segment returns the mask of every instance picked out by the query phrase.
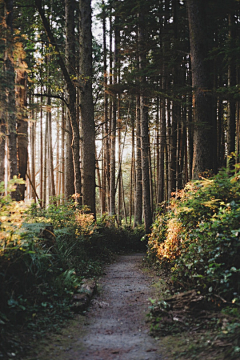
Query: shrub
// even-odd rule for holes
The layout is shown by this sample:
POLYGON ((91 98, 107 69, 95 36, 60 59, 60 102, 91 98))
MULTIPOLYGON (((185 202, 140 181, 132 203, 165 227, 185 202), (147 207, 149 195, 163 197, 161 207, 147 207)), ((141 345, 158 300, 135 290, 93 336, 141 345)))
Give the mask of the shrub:
POLYGON ((72 296, 79 286, 83 277, 100 274, 102 259, 93 259, 87 251, 89 241, 95 229, 95 223, 91 214, 84 214, 83 210, 77 210, 72 202, 67 203, 57 206, 52 202, 48 209, 43 210, 33 204, 30 208, 23 203, 13 202, 10 197, 0 197, 0 219, 1 223, 0 242, 0 343, 7 349, 15 347, 12 334, 25 323, 25 329, 41 329, 43 325, 48 327, 53 326, 56 321, 69 315, 72 296))
MULTIPOLYGON (((10 196, 1 196, 0 201, 0 306, 0 342, 5 348, 5 352, 16 348, 16 338, 12 335, 20 330, 23 324, 26 331, 46 328, 50 330, 53 325, 70 314, 70 305, 73 293, 77 291, 83 277, 92 277, 100 274, 103 264, 110 261, 114 253, 119 251, 136 250, 145 245, 139 241, 143 235, 143 228, 132 229, 127 227, 116 228, 114 218, 106 216, 96 222, 92 214, 85 208, 78 209, 74 201, 62 202, 57 199, 52 199, 47 209, 42 209, 35 204, 29 205, 12 201, 10 196)), ((10 184, 9 191, 14 190, 16 178, 10 184)), ((0 183, 0 194, 2 190, 0 183)), ((0 358, 2 353, 0 347, 0 358)))
POLYGON ((176 197, 172 200, 167 213, 158 217, 149 236, 148 249, 148 256, 154 256, 157 261, 166 264, 167 261, 172 273, 172 280, 175 285, 183 289, 197 288, 199 291, 207 293, 210 297, 219 296, 235 302, 240 300, 240 281, 239 277, 240 265, 240 172, 230 176, 226 170, 222 170, 219 174, 210 179, 203 179, 187 184, 184 190, 176 194, 176 197))

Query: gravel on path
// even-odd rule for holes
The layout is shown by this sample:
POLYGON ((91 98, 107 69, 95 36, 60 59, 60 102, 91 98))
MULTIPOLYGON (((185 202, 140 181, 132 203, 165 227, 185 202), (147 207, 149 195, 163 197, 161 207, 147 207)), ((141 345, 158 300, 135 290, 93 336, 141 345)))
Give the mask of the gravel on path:
POLYGON ((88 328, 84 337, 79 339, 79 343, 84 347, 80 355, 75 351, 70 351, 68 359, 76 360, 74 359, 85 360, 85 359, 98 360, 165 360, 159 353, 160 350, 156 341, 149 334, 149 330, 146 324, 146 316, 148 309, 151 290, 150 286, 151 280, 141 269, 143 254, 130 255, 120 256, 117 261, 106 268, 106 275, 98 282, 101 289, 100 294, 93 300, 87 316, 87 321, 85 326, 88 328))
MULTIPOLYGON (((99 293, 92 301, 83 321, 71 329, 71 324, 65 337, 69 338, 66 345, 62 337, 57 343, 52 343, 48 353, 50 357, 49 360, 140 360, 167 360, 168 358, 161 354, 161 347, 157 341, 149 335, 149 329, 146 323, 146 317, 150 303, 149 299, 153 291, 151 287, 151 279, 142 269, 142 261, 144 254, 131 254, 127 255, 119 256, 115 262, 107 266, 105 270, 105 275, 100 278, 98 283, 99 289, 99 293)), ((44 360, 47 358, 40 356, 36 358, 40 360, 44 360)))

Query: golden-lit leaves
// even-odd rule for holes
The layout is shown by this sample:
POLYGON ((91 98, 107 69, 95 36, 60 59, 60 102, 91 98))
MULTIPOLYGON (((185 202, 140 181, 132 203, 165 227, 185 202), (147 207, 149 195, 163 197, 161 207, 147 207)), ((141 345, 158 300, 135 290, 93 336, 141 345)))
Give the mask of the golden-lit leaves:
POLYGON ((149 245, 151 248, 151 252, 154 248, 154 250, 158 259, 160 259, 165 258, 170 260, 174 259, 178 256, 180 255, 180 250, 182 242, 182 236, 181 236, 184 230, 181 223, 175 218, 172 218, 167 221, 167 228, 165 233, 165 237, 166 236, 164 241, 159 243, 158 233, 156 232, 150 234, 149 239, 149 245))
POLYGON ((77 210, 79 211, 76 211, 76 220, 78 227, 76 231, 76 235, 84 235, 88 236, 92 235, 96 227, 97 227, 93 214, 88 214, 81 210, 77 210))
POLYGON ((1 224, 0 229, 0 253, 9 245, 11 244, 15 246, 21 244, 20 238, 20 234, 18 231, 21 227, 26 217, 26 211, 28 207, 27 203, 21 202, 11 202, 0 209, 0 220, 1 224))

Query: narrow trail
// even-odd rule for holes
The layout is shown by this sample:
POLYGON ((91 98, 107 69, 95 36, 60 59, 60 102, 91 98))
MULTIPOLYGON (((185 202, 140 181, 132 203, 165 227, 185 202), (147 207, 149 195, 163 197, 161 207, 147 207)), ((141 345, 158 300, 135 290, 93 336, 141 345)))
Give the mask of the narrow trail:
POLYGON ((75 333, 71 338, 72 343, 68 342, 68 346, 61 346, 61 342, 52 346, 51 360, 87 360, 168 360, 161 354, 161 350, 156 340, 149 335, 149 330, 146 324, 146 315, 148 310, 149 302, 148 298, 151 296, 150 278, 140 269, 142 261, 143 254, 128 255, 120 256, 116 262, 108 266, 105 271, 105 275, 99 280, 100 294, 93 299, 90 307, 81 326, 81 331, 75 333))

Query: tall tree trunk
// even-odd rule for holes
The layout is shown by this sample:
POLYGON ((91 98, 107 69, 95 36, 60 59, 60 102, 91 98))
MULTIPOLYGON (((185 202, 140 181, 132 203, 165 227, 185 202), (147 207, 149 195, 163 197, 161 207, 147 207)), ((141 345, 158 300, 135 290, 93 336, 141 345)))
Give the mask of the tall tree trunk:
POLYGON ((134 116, 132 112, 131 117, 132 132, 131 141, 132 152, 131 155, 131 167, 130 182, 130 186, 129 205, 129 213, 130 225, 132 225, 133 204, 133 191, 134 183, 135 165, 135 137, 134 120, 134 116))
POLYGON ((108 142, 107 136, 105 132, 105 124, 103 124, 102 129, 102 153, 103 151, 102 158, 102 167, 101 176, 102 174, 101 180, 102 184, 101 193, 101 200, 100 198, 101 206, 101 215, 103 215, 106 211, 106 202, 107 174, 107 140, 108 142))
POLYGON ((82 157, 83 167, 83 199, 84 205, 88 206, 91 212, 95 214, 96 213, 95 206, 95 135, 94 112, 92 93, 92 44, 91 21, 91 0, 79 0, 80 18, 80 73, 83 80, 82 86, 80 90, 80 98, 81 108, 80 106, 83 146, 82 157))
POLYGON ((44 150, 44 163, 43 180, 43 208, 45 208, 47 203, 47 183, 48 163, 47 164, 48 160, 48 119, 47 114, 46 112, 45 130, 44 150))
POLYGON ((65 171, 65 110, 64 103, 62 100, 62 110, 61 129, 61 145, 62 143, 61 152, 61 189, 60 193, 61 193, 64 199, 65 196, 65 175, 64 177, 65 171))
MULTIPOLYGON (((8 95, 8 120, 7 124, 8 130, 8 152, 9 156, 8 158, 10 170, 10 179, 13 179, 13 177, 18 175, 17 150, 17 144, 16 121, 16 114, 15 97, 14 80, 15 78, 13 66, 9 64, 7 66, 9 72, 8 79, 9 92, 8 95)), ((16 191, 12 193, 12 195, 15 200, 19 200, 19 195, 18 197, 17 191, 16 191)))
MULTIPOLYGON (((75 39, 74 30, 75 26, 74 21, 74 16, 75 0, 65 0, 65 17, 66 39, 66 45, 65 49, 66 61, 66 66, 70 77, 76 77, 75 68, 75 39)), ((65 197, 68 198, 72 196, 75 192, 74 185, 74 173, 73 154, 73 150, 72 145, 73 137, 71 125, 71 114, 67 110, 66 119, 66 150, 65 157, 66 169, 64 182, 65 186, 64 191, 65 197)), ((68 95, 68 102, 71 101, 68 95)))
MULTIPOLYGON (((113 216, 116 212, 115 207, 115 203, 116 187, 115 182, 116 160, 116 133, 117 111, 117 95, 118 94, 114 93, 112 101, 112 110, 111 129, 111 133, 110 168, 110 215, 113 216)), ((118 65, 119 59, 118 61, 119 41, 119 33, 118 16, 115 16, 114 32, 115 38, 114 62, 114 71, 113 84, 117 86, 118 80, 118 65)), ((115 3, 117 4, 117 0, 115 3)))
MULTIPOLYGON (((4 110, 6 107, 6 93, 2 87, 1 86, 0 97, 0 182, 3 182, 5 179, 5 152, 6 132, 6 115, 4 110)), ((3 84, 5 83, 5 63, 1 61, 0 66, 0 83, 3 84)), ((0 17, 2 24, 5 19, 5 9, 2 9, 0 15, 0 17)), ((3 31, 4 37, 7 30, 5 25, 5 29, 3 31)), ((5 50, 7 49, 3 48, 3 52, 7 51, 5 50)))
MULTIPOLYGON (((13 44, 13 10, 14 0, 4 0, 4 13, 6 24, 7 29, 6 34, 6 45, 4 57, 5 71, 6 75, 7 93, 7 119, 8 141, 8 156, 10 175, 10 179, 13 179, 14 176, 18 176, 17 148, 16 118, 16 110, 15 87, 15 71, 14 66, 12 60, 13 56, 12 52, 13 44)), ((19 200, 19 191, 17 190, 11 193, 13 200, 19 200)))
POLYGON ((108 123, 108 105, 107 82, 108 77, 107 72, 107 57, 106 34, 106 17, 105 4, 104 0, 102 0, 102 5, 103 9, 102 10, 103 32, 103 59, 104 65, 103 63, 104 69, 104 114, 103 137, 103 154, 102 177, 102 198, 101 200, 102 206, 101 210, 103 215, 106 211, 106 199, 109 195, 109 137, 108 130, 109 132, 108 123))
POLYGON ((224 133, 223 129, 224 127, 224 123, 223 108, 224 110, 223 101, 220 99, 218 99, 218 106, 217 104, 218 110, 217 109, 218 115, 218 138, 217 155, 219 168, 220 167, 224 165, 225 155, 224 137, 224 133))
MULTIPOLYGON (((34 122, 32 122, 30 130, 30 137, 31 155, 31 174, 30 178, 31 180, 31 196, 36 202, 36 198, 34 190, 36 188, 35 175, 35 133, 36 127, 34 122)), ((32 110, 32 120, 34 117, 34 110, 32 110)))
POLYGON ((111 129, 111 140, 110 161, 110 214, 111 216, 115 215, 115 180, 116 162, 116 158, 115 160, 116 154, 116 108, 115 99, 113 99, 113 104, 112 108, 113 108, 112 114, 111 129))
MULTIPOLYGON (((164 202, 164 191, 165 187, 164 176, 165 172, 164 171, 165 168, 164 163, 166 143, 166 118, 165 99, 164 95, 162 95, 160 101, 160 136, 159 157, 159 168, 158 181, 157 202, 159 205, 163 200, 164 202)), ((165 70, 163 65, 162 76, 162 93, 164 93, 166 89, 165 70)))
MULTIPOLYGON (((60 188, 61 186, 60 181, 61 183, 60 174, 60 137, 60 121, 59 123, 60 113, 59 108, 58 106, 57 113, 57 122, 56 126, 57 130, 56 138, 57 136, 56 143, 56 196, 58 197, 60 194, 60 188)), ((58 204, 59 206, 59 202, 58 200, 58 204)))
MULTIPOLYGON (((152 221, 150 190, 149 165, 149 140, 148 117, 148 100, 146 94, 146 77, 143 72, 141 76, 140 97, 140 110, 141 132, 141 145, 142 167, 143 198, 144 220, 145 230, 147 234, 149 232, 152 221)), ((145 20, 142 12, 139 16, 139 38, 140 52, 139 61, 140 71, 144 72, 146 68, 146 46, 147 40, 145 27, 145 20)))
MULTIPOLYGON (((231 98, 228 101, 228 107, 227 130, 227 153, 229 161, 232 167, 235 161, 234 157, 235 153, 235 146, 236 124, 236 103, 235 99, 231 98), (229 158, 232 156, 234 158, 229 158)), ((228 16, 229 34, 229 42, 230 54, 228 61, 228 84, 231 93, 231 87, 236 86, 236 62, 235 57, 233 54, 233 50, 235 45, 236 37, 236 30, 235 17, 231 12, 228 16)))
MULTIPOLYGON (((5 154, 6 136, 6 113, 4 110, 6 107, 6 95, 4 91, 3 90, 0 94, 0 182, 5 181, 5 154)), ((3 79, 2 79, 5 83, 5 72, 3 67, 2 71, 3 75, 3 79)))
MULTIPOLYGON (((19 173, 19 177, 26 181, 27 168, 28 156, 28 126, 26 106, 27 106, 27 73, 21 70, 17 70, 17 75, 16 81, 17 87, 17 95, 16 99, 17 101, 18 115, 17 124, 18 146, 18 151, 19 173)), ((24 200, 25 196, 25 184, 20 184, 18 187, 19 192, 20 200, 24 200)))
POLYGON ((123 207, 123 211, 125 222, 125 224, 128 224, 127 213, 126 208, 125 195, 123 181, 123 177, 121 177, 122 185, 121 183, 122 191, 122 199, 123 207))
POLYGON ((99 198, 101 204, 102 194, 102 185, 100 172, 99 163, 99 157, 98 159, 97 154, 96 152, 95 159, 96 157, 95 163, 96 161, 96 171, 98 183, 97 186, 99 189, 99 198))
MULTIPOLYGON (((5 112, 6 106, 6 93, 2 87, 1 86, 0 97, 0 182, 1 182, 5 181, 5 154, 6 134, 6 110, 5 112)), ((1 61, 0 66, 0 80, 1 84, 5 84, 6 82, 5 63, 1 61)), ((6 14, 5 13, 5 7, 1 13, 1 21, 2 23, 5 19, 6 14)), ((4 33, 4 37, 7 31, 6 26, 5 25, 4 33)), ((6 49, 4 48, 3 50, 5 54, 6 49)))
MULTIPOLYGON (((49 172, 50 176, 49 181, 49 187, 50 191, 49 192, 52 197, 55 197, 56 195, 55 187, 54 174, 53 155, 52 136, 52 120, 51 103, 51 99, 49 96, 48 101, 48 123, 49 137, 48 135, 49 142, 48 146, 49 150, 49 172)), ((50 94, 50 90, 49 88, 49 92, 50 94)))
POLYGON ((171 128, 170 132, 171 132, 169 144, 170 144, 169 149, 170 154, 169 155, 170 159, 169 170, 169 179, 168 198, 170 199, 172 192, 175 192, 177 188, 177 160, 178 162, 177 155, 177 128, 180 121, 180 104, 176 98, 176 94, 178 90, 179 84, 179 64, 180 60, 178 50, 177 52, 177 47, 179 43, 178 24, 178 9, 179 5, 178 0, 173 0, 173 10, 174 20, 173 24, 174 30, 174 52, 175 62, 173 66, 173 78, 174 98, 172 102, 172 119, 171 128))
MULTIPOLYGON (((188 104, 188 123, 187 121, 188 129, 188 140, 189 166, 189 170, 190 178, 192 178, 193 157, 193 131, 194 133, 193 125, 192 98, 192 92, 188 92, 187 96, 188 104)), ((191 72, 189 70, 188 75, 188 84, 192 84, 191 76, 191 72)), ((190 69, 190 65, 189 63, 189 67, 190 69)))
POLYGON ((121 132, 122 128, 120 116, 120 98, 118 98, 118 160, 119 172, 118 191, 118 222, 121 223, 122 216, 121 211, 122 213, 122 176, 121 157, 122 157, 121 150, 121 132))
POLYGON ((142 168, 141 147, 141 131, 140 110, 140 96, 139 93, 136 97, 136 184, 135 188, 134 219, 134 226, 138 225, 142 223, 142 168))
POLYGON ((181 175, 182 173, 181 178, 179 183, 179 187, 180 189, 183 188, 188 180, 188 175, 186 167, 187 159, 186 145, 187 145, 186 126, 186 107, 184 104, 182 107, 182 149, 181 153, 182 157, 180 167, 181 175))
POLYGON ((3 114, 1 114, 0 125, 0 182, 4 181, 5 179, 5 143, 6 129, 5 120, 3 116, 3 114))
POLYGON ((190 48, 192 72, 193 95, 194 99, 193 105, 194 109, 194 143, 193 166, 193 178, 196 179, 207 170, 212 170, 214 159, 213 138, 212 105, 212 101, 210 77, 210 66, 206 59, 208 54, 207 44, 206 40, 208 35, 207 30, 206 16, 205 12, 207 4, 207 0, 187 0, 188 14, 190 37, 190 48))
MULTIPOLYGON (((112 163, 112 158, 113 160, 112 151, 112 140, 113 118, 113 97, 114 96, 110 95, 109 100, 109 135, 110 133, 109 142, 109 165, 108 163, 109 169, 109 188, 108 207, 108 211, 110 215, 115 213, 115 192, 113 198, 113 191, 115 191, 115 177, 113 182, 112 173, 116 174, 115 173, 115 166, 113 172, 112 163)), ((113 51, 112 46, 113 48, 113 37, 112 10, 112 6, 110 2, 109 17, 109 29, 110 27, 109 34, 109 74, 110 72, 109 81, 109 82, 110 87, 113 83, 113 51)), ((115 160, 115 156, 114 154, 114 158, 115 160)))
POLYGON ((180 121, 178 124, 178 152, 177 159, 178 157, 177 176, 177 181, 178 189, 182 189, 183 185, 183 171, 184 155, 185 147, 184 128, 184 123, 183 116, 184 111, 182 107, 181 108, 180 121))
MULTIPOLYGON (((159 179, 159 164, 160 146, 160 115, 159 117, 160 111, 160 100, 159 96, 157 96, 156 101, 156 136, 155 153, 154 160, 155 178, 155 195, 156 203, 158 203, 158 197, 159 179)), ((159 85, 157 85, 158 87, 159 89, 159 85)))
POLYGON ((153 182, 152 165, 152 154, 150 142, 150 134, 149 136, 149 172, 150 188, 150 199, 151 213, 155 212, 154 211, 154 201, 153 197, 154 193, 153 186, 153 182))
POLYGON ((75 192, 74 185, 74 171, 73 160, 72 141, 72 131, 70 117, 69 111, 70 110, 66 109, 66 119, 65 128, 64 130, 66 134, 65 149, 65 160, 64 185, 64 194, 66 199, 68 199, 75 192))
MULTIPOLYGON (((43 181, 44 163, 44 155, 43 150, 44 152, 43 145, 43 99, 41 95, 40 101, 40 206, 43 207, 43 181)), ((41 93, 42 95, 42 90, 43 90, 41 85, 41 93)))
POLYGON ((145 230, 148 234, 152 221, 151 204, 150 193, 150 189, 149 166, 149 145, 148 114, 148 108, 146 104, 146 99, 143 93, 140 97, 140 107, 141 129, 141 142, 142 158, 141 156, 142 164, 142 174, 143 194, 143 198, 144 220, 145 230))
POLYGON ((236 158, 239 159, 240 151, 240 102, 238 101, 236 105, 236 114, 237 112, 236 117, 237 117, 236 120, 236 136, 237 134, 236 139, 236 158))

